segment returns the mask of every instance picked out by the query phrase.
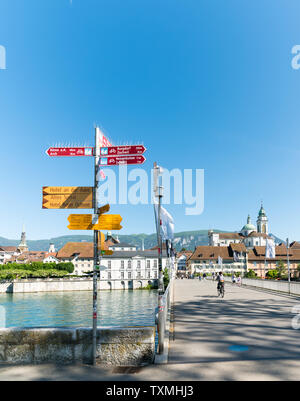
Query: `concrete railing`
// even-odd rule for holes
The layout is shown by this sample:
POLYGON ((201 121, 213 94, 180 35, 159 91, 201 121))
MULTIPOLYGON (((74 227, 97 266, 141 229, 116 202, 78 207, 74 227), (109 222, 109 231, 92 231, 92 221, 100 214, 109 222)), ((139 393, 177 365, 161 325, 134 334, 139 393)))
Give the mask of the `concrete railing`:
MULTIPOLYGON (((5 328, 0 330, 0 363, 23 364, 58 363, 63 364, 80 363, 91 363, 92 347, 92 328, 5 328)), ((113 327, 97 329, 97 345, 96 364, 118 366, 141 366, 153 363, 155 354, 155 327, 147 326, 149 327, 131 327, 119 328, 113 327)))
MULTIPOLYGON (((295 295, 299 295, 300 297, 300 283, 294 282, 290 282, 290 284, 286 281, 273 280, 265 279, 267 280, 259 279, 242 278, 241 280, 242 286, 254 287, 264 289, 270 290, 278 292, 290 294, 295 295)), ((230 277, 225 277, 225 281, 231 282, 232 281, 230 277)))

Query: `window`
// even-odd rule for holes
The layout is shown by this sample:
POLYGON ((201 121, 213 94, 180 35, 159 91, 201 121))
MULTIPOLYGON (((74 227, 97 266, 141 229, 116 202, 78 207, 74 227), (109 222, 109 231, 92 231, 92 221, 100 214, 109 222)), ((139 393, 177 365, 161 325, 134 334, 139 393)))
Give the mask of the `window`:
POLYGON ((158 264, 157 262, 158 262, 156 258, 153 262, 153 267, 156 268, 157 268, 158 264))
POLYGON ((124 269, 124 261, 122 259, 121 264, 121 269, 124 269))
POLYGON ((141 272, 139 272, 141 271, 137 272, 137 277, 138 279, 141 278, 141 272))
POLYGON ((108 280, 112 279, 111 278, 111 272, 108 272, 108 280))
POLYGON ((128 269, 131 269, 132 265, 131 260, 128 260, 128 269))
POLYGON ((128 279, 131 279, 132 277, 132 273, 130 272, 132 271, 128 272, 128 279))
POLYGON ((124 279, 124 271, 122 271, 121 274, 121 279, 124 279))
POLYGON ((154 273, 154 278, 157 279, 158 275, 156 270, 154 273))
POLYGON ((108 261, 108 269, 111 269, 111 261, 108 261))
POLYGON ((137 269, 141 269, 141 262, 139 259, 137 262, 137 269))
POLYGON ((150 269, 150 260, 147 260, 147 267, 146 265, 147 269, 150 269))
POLYGON ((151 279, 150 278, 150 271, 148 271, 147 274, 147 278, 151 279))

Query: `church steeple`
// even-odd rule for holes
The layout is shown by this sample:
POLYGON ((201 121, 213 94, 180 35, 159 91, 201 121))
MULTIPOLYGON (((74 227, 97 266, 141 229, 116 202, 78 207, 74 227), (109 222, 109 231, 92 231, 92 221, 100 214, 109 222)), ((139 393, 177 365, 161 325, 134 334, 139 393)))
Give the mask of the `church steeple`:
POLYGON ((262 233, 268 234, 268 219, 262 203, 261 204, 261 208, 260 208, 257 220, 257 232, 262 233))
POLYGON ((18 248, 20 251, 21 252, 28 252, 28 246, 27 248, 26 238, 25 225, 23 224, 22 232, 21 237, 21 241, 18 247, 18 248))

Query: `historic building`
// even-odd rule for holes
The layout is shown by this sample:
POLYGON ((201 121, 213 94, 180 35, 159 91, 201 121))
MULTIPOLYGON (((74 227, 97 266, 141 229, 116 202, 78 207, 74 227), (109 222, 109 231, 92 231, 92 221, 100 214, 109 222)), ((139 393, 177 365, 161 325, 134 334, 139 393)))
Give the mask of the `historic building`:
POLYGON ((212 230, 209 231, 209 246, 228 246, 233 243, 237 244, 242 243, 248 248, 253 248, 257 246, 266 246, 266 239, 273 240, 273 238, 269 236, 268 229, 268 219, 265 210, 262 204, 258 215, 256 228, 251 222, 251 218, 248 214, 247 222, 242 228, 239 232, 233 232, 217 233, 212 230))
POLYGON ((239 272, 243 274, 247 271, 247 249, 245 245, 241 243, 232 243, 228 246, 198 246, 188 260, 188 269, 190 274, 199 273, 209 273, 222 271, 225 273, 239 272))
MULTIPOLYGON (((146 286, 148 284, 156 284, 158 277, 158 254, 157 250, 114 250, 112 255, 102 255, 100 258, 100 279, 105 282, 107 289, 128 289, 146 286)), ((61 261, 67 262, 68 261, 74 263, 74 275, 84 275, 93 271, 94 262, 93 253, 94 255, 93 243, 85 242, 69 242, 60 249, 57 253, 57 258, 61 261)), ((168 259, 165 251, 163 251, 162 266, 164 270, 168 264, 168 259)), ((101 248, 108 249, 114 247, 105 241, 101 248)))

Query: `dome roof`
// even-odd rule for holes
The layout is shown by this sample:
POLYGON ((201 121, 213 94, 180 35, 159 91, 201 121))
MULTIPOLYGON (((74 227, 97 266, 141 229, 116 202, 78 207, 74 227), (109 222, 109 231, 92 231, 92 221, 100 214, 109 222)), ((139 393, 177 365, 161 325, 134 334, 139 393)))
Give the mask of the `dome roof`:
POLYGON ((241 231, 243 232, 244 231, 256 231, 256 227, 252 224, 251 225, 251 220, 249 215, 248 214, 247 224, 245 225, 244 226, 241 231))

